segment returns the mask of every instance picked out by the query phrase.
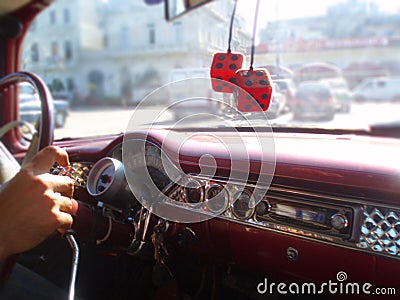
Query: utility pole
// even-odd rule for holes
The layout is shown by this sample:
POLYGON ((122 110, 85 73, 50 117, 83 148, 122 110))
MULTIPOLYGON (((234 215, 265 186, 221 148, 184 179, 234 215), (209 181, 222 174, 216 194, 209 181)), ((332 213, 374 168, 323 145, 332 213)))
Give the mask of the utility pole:
POLYGON ((279 10, 279 0, 276 0, 275 2, 276 20, 276 44, 276 65, 279 69, 280 65, 280 29, 279 10))

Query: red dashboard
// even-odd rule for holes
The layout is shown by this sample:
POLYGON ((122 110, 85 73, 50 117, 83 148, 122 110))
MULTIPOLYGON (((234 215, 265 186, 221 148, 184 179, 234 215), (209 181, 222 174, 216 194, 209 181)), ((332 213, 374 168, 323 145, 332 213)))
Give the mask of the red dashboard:
MULTIPOLYGON (((396 275, 400 270, 399 258, 400 252, 400 232, 394 232, 400 224, 399 199, 400 164, 392 164, 398 160, 399 141, 394 139, 353 136, 318 135, 277 133, 264 133, 259 138, 274 140, 276 165, 271 184, 266 194, 266 201, 270 201, 274 217, 268 216, 243 218, 231 213, 222 213, 218 216, 203 222, 190 224, 171 223, 168 236, 173 247, 177 235, 190 228, 197 240, 188 247, 191 255, 177 255, 174 259, 191 261, 194 255, 204 263, 222 263, 277 280, 325 282, 336 277, 338 271, 346 272, 349 282, 368 282, 376 286, 387 286, 400 287, 396 275), (323 228, 322 224, 315 224, 286 211, 295 210, 298 214, 300 207, 303 213, 310 211, 333 211, 329 217, 333 218, 334 213, 348 214, 351 232, 323 228), (386 223, 392 226, 391 230, 383 228, 386 223), (371 235, 383 243, 375 243, 371 235), (370 219, 376 220, 372 229, 370 219), (377 235, 383 230, 385 235, 377 235), (283 203, 286 210, 281 210, 283 203)), ((174 164, 179 165, 186 173, 195 176, 200 173, 199 160, 204 154, 212 155, 217 165, 215 176, 217 182, 223 182, 229 176, 232 165, 231 158, 244 156, 240 153, 233 153, 236 132, 213 132, 213 138, 209 132, 192 134, 188 131, 152 130, 148 132, 135 132, 128 138, 143 139, 154 144, 165 152, 174 164), (231 141, 232 145, 215 143, 215 136, 223 137, 225 143, 231 141)), ((124 141, 123 135, 88 140, 60 141, 55 144, 67 148, 72 162, 86 162, 93 163, 106 156, 115 156, 124 141)), ((264 154, 249 146, 249 178, 243 185, 252 184, 258 177, 264 154)), ((251 133, 240 132, 241 141, 250 145, 255 136, 251 133)), ((77 200, 91 202, 90 196, 81 191, 77 200)), ((240 169, 246 164, 233 164, 240 169)), ((323 224, 333 225, 333 220, 323 224)))

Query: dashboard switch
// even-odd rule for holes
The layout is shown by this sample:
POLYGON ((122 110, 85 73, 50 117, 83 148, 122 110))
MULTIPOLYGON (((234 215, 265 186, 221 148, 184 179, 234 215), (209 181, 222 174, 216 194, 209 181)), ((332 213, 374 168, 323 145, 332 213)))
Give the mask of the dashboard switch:
POLYGON ((337 214, 332 215, 331 220, 332 227, 338 230, 341 230, 346 228, 350 225, 349 224, 347 217, 344 215, 339 213, 335 213, 337 214))
POLYGON ((298 260, 299 254, 298 250, 292 247, 288 247, 286 253, 286 257, 287 255, 288 260, 294 262, 298 260))

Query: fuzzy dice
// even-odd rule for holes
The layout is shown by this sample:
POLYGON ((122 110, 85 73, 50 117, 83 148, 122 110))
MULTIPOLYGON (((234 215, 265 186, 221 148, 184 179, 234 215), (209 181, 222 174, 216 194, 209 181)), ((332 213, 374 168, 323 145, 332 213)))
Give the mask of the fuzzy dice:
POLYGON ((212 79, 212 86, 214 91, 218 92, 229 93, 233 93, 234 89, 235 79, 235 75, 236 71, 242 68, 244 61, 244 55, 241 53, 234 53, 215 53, 213 59, 210 72, 210 75, 212 79))
POLYGON ((235 92, 235 94, 237 101, 237 107, 239 111, 244 112, 250 112, 265 111, 269 108, 273 91, 272 90, 271 79, 268 70, 264 68, 258 68, 251 70, 238 70, 235 74, 235 83, 238 87, 235 92))

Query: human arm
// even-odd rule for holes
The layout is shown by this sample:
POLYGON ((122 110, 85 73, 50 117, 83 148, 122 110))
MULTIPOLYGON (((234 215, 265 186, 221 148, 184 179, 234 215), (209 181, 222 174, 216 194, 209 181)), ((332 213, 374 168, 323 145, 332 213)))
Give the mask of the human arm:
POLYGON ((7 264, 10 260, 15 255, 33 248, 44 240, 55 231, 63 233, 72 226, 72 203, 71 199, 73 195, 74 187, 72 180, 68 177, 52 175, 48 173, 54 162, 58 162, 60 165, 65 166, 69 165, 68 154, 63 150, 59 148, 50 146, 45 148, 36 155, 30 163, 25 166, 17 173, 15 177, 5 184, 0 191, 0 270, 2 274, 6 270, 7 264))

